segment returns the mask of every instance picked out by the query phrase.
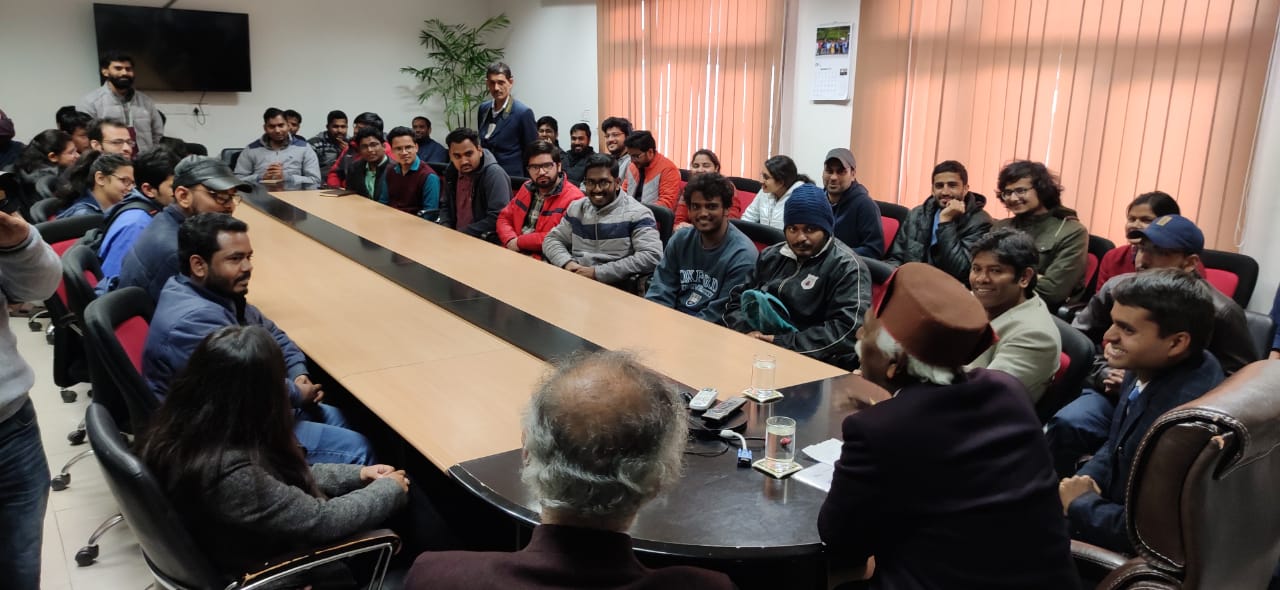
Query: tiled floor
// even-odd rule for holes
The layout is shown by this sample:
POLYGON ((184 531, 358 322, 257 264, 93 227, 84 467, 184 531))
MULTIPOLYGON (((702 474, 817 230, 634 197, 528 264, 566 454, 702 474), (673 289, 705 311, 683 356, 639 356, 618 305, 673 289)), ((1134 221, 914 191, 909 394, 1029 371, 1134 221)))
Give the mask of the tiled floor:
MULTIPOLYGON (((50 493, 44 528, 42 559, 42 589, 47 590, 86 590, 143 589, 153 582, 143 562, 141 552, 128 525, 117 525, 99 541, 100 554, 96 563, 88 567, 77 567, 74 557, 100 523, 117 512, 116 506, 96 461, 90 457, 75 464, 70 471, 71 483, 67 489, 50 493)), ((31 394, 36 408, 44 446, 52 472, 56 474, 65 462, 88 445, 71 446, 66 437, 82 420, 89 398, 84 394, 89 386, 81 385, 74 388, 79 394, 76 402, 64 404, 52 379, 53 346, 46 344, 44 334, 29 331, 26 318, 10 318, 10 327, 17 337, 19 350, 36 371, 36 382, 31 394)))

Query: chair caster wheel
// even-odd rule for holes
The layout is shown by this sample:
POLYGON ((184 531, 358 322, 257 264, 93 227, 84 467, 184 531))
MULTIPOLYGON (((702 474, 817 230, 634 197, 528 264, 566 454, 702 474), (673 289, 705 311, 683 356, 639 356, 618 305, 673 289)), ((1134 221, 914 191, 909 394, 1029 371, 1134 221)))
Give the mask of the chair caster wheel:
POLYGON ((40 332, 44 330, 42 323, 37 320, 33 319, 28 321, 28 326, 29 330, 33 332, 40 332))
POLYGON ((51 478, 51 487, 53 491, 60 491, 66 489, 70 483, 70 473, 61 473, 51 478))
POLYGON ((96 560, 99 554, 99 547, 96 545, 88 545, 78 550, 75 556, 75 560, 78 566, 85 567, 93 564, 96 560))
POLYGON ((86 430, 75 430, 68 434, 67 438, 71 445, 75 446, 83 444, 86 439, 86 430))
POLYGON ((64 403, 71 403, 75 402, 77 398, 77 394, 75 391, 68 389, 61 389, 60 394, 61 398, 64 403))

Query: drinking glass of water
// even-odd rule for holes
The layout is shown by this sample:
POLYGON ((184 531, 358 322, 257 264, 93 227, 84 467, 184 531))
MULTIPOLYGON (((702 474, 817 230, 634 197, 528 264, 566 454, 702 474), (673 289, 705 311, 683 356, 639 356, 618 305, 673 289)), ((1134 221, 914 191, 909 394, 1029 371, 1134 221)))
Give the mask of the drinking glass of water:
POLYGON ((765 458, 776 471, 783 471, 790 468, 795 459, 796 439, 796 421, 792 418, 781 416, 773 416, 766 419, 765 440, 765 458))
POLYGON ((767 399, 775 396, 775 382, 776 360, 774 356, 765 354, 757 354, 753 357, 752 380, 751 389, 757 399, 767 399))

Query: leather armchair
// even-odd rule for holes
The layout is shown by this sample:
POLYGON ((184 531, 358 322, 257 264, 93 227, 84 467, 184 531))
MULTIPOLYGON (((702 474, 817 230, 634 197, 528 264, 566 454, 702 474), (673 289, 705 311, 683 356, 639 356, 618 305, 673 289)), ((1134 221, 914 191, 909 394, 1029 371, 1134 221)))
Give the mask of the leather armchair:
POLYGON ((1131 558, 1073 540, 1072 551, 1084 580, 1101 580, 1098 589, 1210 589, 1265 588, 1280 558, 1280 505, 1272 500, 1280 485, 1280 423, 1280 361, 1259 361, 1244 368, 1205 396, 1167 412, 1157 420, 1140 444, 1126 495, 1126 527, 1138 555, 1131 558))

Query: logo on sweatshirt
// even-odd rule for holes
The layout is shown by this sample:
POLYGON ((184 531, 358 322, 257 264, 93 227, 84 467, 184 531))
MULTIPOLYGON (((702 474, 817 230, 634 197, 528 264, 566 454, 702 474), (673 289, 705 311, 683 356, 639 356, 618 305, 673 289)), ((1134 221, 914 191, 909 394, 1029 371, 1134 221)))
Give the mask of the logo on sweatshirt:
POLYGON ((818 280, 818 276, 812 274, 808 274, 802 281, 800 284, 803 290, 809 290, 813 288, 818 280))

